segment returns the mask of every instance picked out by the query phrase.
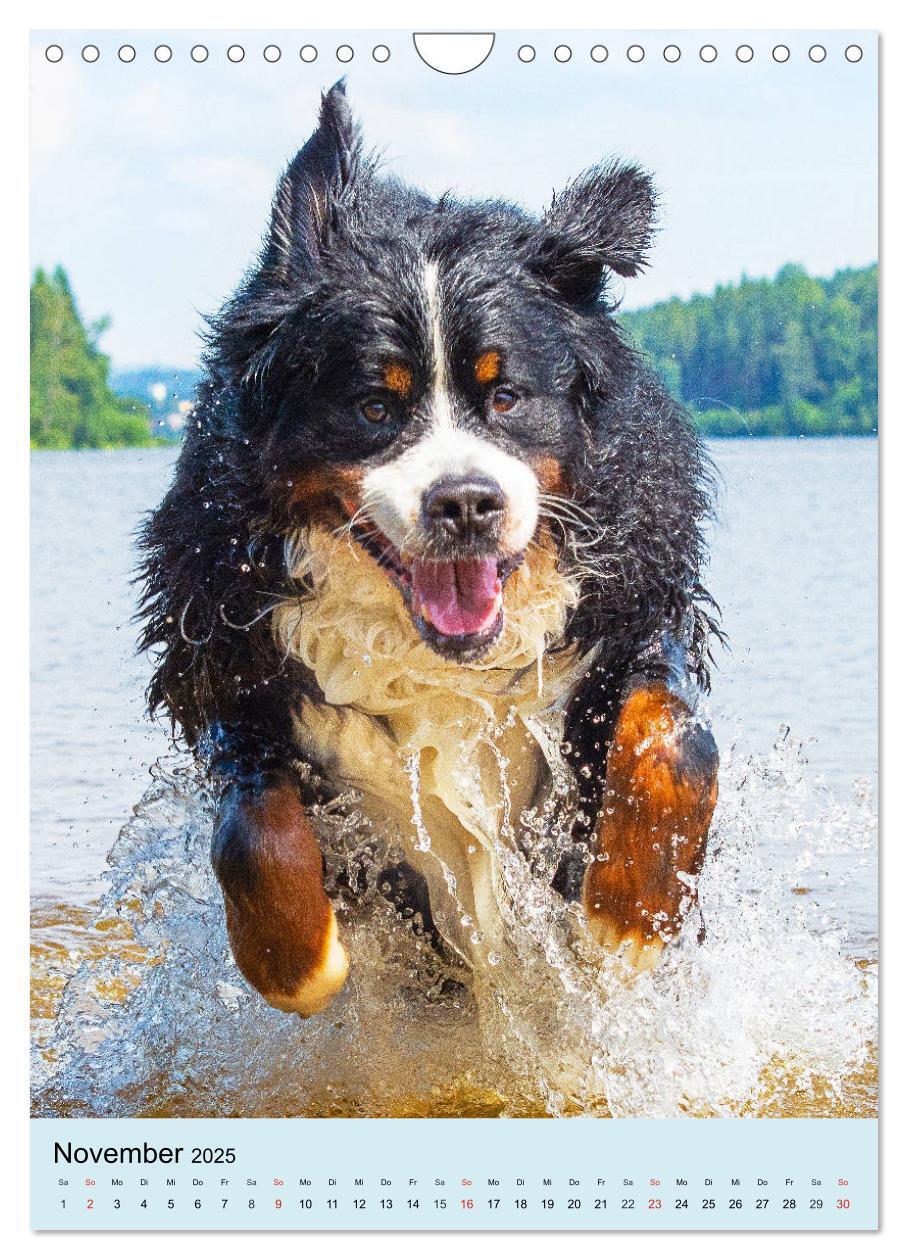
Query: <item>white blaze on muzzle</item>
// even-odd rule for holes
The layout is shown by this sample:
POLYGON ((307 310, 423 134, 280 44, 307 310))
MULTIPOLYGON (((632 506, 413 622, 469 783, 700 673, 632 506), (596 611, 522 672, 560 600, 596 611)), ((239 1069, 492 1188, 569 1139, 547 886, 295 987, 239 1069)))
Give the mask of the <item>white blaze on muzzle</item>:
POLYGON ((499 542, 502 554, 508 556, 521 552, 532 539, 538 520, 538 481, 530 465, 485 439, 457 427, 449 383, 437 263, 429 261, 424 273, 430 340, 433 356, 432 386, 428 404, 429 427, 423 439, 394 460, 367 473, 363 483, 363 505, 366 513, 399 551, 419 553, 423 540, 421 527, 422 507, 426 492, 440 479, 479 476, 490 478, 500 486, 507 503, 499 542))

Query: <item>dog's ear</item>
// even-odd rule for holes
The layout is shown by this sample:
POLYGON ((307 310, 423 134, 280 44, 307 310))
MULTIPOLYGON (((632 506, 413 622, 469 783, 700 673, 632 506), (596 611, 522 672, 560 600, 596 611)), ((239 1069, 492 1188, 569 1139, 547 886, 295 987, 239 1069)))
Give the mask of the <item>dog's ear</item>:
POLYGON ((270 230, 264 260, 270 273, 285 284, 309 272, 337 228, 344 206, 356 181, 361 154, 361 137, 347 98, 344 79, 322 95, 318 127, 287 168, 278 185, 273 204, 270 230))
POLYGON ((634 165, 613 164, 589 169, 555 197, 550 208, 531 237, 529 263, 531 269, 570 301, 581 303, 593 300, 599 294, 606 272, 610 271, 626 277, 636 275, 646 264, 647 252, 653 236, 656 208, 656 193, 650 177, 634 165))

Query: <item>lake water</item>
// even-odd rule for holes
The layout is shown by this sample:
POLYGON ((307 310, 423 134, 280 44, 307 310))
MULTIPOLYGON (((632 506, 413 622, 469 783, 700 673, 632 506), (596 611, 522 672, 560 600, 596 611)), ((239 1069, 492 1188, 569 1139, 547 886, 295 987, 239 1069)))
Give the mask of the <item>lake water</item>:
MULTIPOLYGON (((831 1081, 838 1071, 863 1073, 858 1091, 869 1099, 874 1085, 861 1058, 872 1016, 849 959, 872 960, 876 949, 877 640, 877 443, 866 439, 716 442, 711 449, 723 483, 708 583, 721 607, 730 651, 718 650, 709 706, 723 758, 718 854, 713 872, 713 958, 698 991, 711 994, 688 1014, 689 1049, 678 1040, 677 998, 647 992, 622 1021, 612 993, 608 1041, 622 1047, 619 1067, 597 1064, 597 1089, 638 1091, 623 1101, 610 1096, 610 1114, 673 1114, 682 1097, 650 1096, 653 1080, 704 1080, 703 1046, 729 1034, 729 1004, 756 989, 747 1046, 727 1052, 739 1077, 709 1082, 707 1111, 738 1092, 737 1112, 754 1108, 770 1048, 791 1043, 790 1060, 831 1081), (654 1066, 653 1034, 639 1035, 642 1009, 659 1025, 662 1001, 674 1014, 664 1073, 654 1066), (837 995, 848 991, 861 1017, 836 1013, 837 995), (782 881, 761 906, 766 871, 782 881), (788 902, 803 916, 804 932, 794 937, 788 902)), ((354 974, 333 1030, 354 1022, 357 1037, 316 1054, 326 1074, 316 1087, 311 1044, 289 1068, 286 1019, 248 996, 225 965, 222 915, 205 860, 210 826, 206 806, 167 779, 121 840, 114 880, 120 904, 146 905, 135 930, 167 910, 167 930, 143 938, 144 959, 176 940, 180 962, 154 968, 155 997, 131 1010, 100 1075, 121 1072, 128 1105, 95 1095, 99 1071, 94 1048, 77 1050, 79 1024, 100 993, 123 1000, 134 982, 126 968, 134 932, 111 917, 96 922, 107 854, 150 782, 150 767, 169 751, 168 732, 142 714, 149 664, 134 654, 133 534, 142 517, 163 496, 175 456, 172 450, 32 454, 32 880, 37 1020, 51 1016, 74 966, 102 955, 115 960, 102 987, 95 978, 77 983, 62 1032, 43 1031, 37 1044, 55 1044, 54 1059, 78 1064, 49 1107, 81 1105, 94 1115, 152 1106, 157 1114, 214 1113, 226 1096, 237 1114, 324 1114, 335 1068, 346 1081, 363 1053, 360 1093, 369 1114, 401 1114, 401 1101, 382 1101, 363 1048, 373 1035, 386 1065, 406 1049, 413 1020, 387 1024, 404 982, 369 995, 354 974), (154 1031, 153 1047, 138 1066, 121 1067, 145 1024, 154 1031), (283 1068, 270 1079, 248 1079, 249 1065, 275 1052, 283 1068), (194 1044, 193 1101, 176 1060, 194 1044), (164 1084, 161 1039, 165 1027, 177 1030, 164 1084), (310 1077, 310 1093, 287 1095, 287 1081, 310 1077), (224 997, 231 1014, 213 1018, 211 993, 224 997), (202 1086, 204 1055, 210 1055, 210 1097, 202 1086), (252 1000, 247 1024, 236 1010, 252 1000)), ((434 1090, 450 1040, 445 1018, 436 1011, 438 1041, 419 1023, 428 1090, 434 1090)), ((572 997, 578 1055, 589 1061, 588 1031, 605 1017, 591 995, 587 1007, 572 997)), ((799 1075, 782 1105, 777 1098, 762 1114, 804 1114, 820 1104, 799 1075)), ((490 1038, 472 1043, 477 1021, 462 1025, 457 1055, 488 1059, 490 1038)), ((567 960, 531 983, 566 985, 573 994, 584 991, 567 960)), ((833 1091, 847 1114, 871 1114, 873 1102, 844 1101, 841 1079, 833 1091)), ((527 941, 514 972, 542 953, 539 941, 527 941)), ((367 957, 375 937, 354 926, 360 958, 367 957)), ((560 1027, 549 1057, 560 1062, 568 1034, 560 1027)), ((515 1030, 498 1025, 491 1042, 505 1046, 515 1030)), ((469 1113, 464 1094, 455 1090, 452 1115, 469 1113)), ((504 1009, 500 969, 492 1010, 504 1009)), ((515 993, 513 1011, 527 1006, 515 993)))

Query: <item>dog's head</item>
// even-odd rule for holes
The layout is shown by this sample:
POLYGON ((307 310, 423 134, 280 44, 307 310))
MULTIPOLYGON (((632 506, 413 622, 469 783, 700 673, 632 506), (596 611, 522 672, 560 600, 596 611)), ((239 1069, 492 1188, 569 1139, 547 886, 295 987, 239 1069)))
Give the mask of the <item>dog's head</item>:
POLYGON ((318 128, 285 172, 277 191, 261 264, 215 325, 216 370, 237 384, 247 401, 244 412, 272 512, 289 528, 316 521, 349 530, 399 590, 423 639, 443 655, 469 659, 487 651, 502 630, 504 586, 552 517, 571 530, 574 488, 588 459, 592 408, 632 367, 632 358, 600 297, 610 272, 630 277, 642 266, 652 230, 655 197, 648 177, 629 165, 594 168, 567 187, 539 221, 505 203, 459 204, 446 197, 437 202, 380 175, 365 156, 341 85, 324 96, 318 128))

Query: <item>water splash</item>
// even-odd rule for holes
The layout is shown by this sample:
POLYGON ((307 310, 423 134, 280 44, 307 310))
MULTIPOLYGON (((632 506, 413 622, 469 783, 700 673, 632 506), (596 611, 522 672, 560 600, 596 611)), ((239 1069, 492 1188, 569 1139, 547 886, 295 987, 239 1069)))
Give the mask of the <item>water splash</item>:
POLYGON ((433 947, 417 916, 397 913, 385 895, 382 872, 404 855, 395 836, 377 833, 360 815, 352 795, 319 811, 316 823, 324 841, 328 882, 352 961, 349 985, 327 1012, 306 1022, 274 1011, 249 989, 232 962, 208 855, 214 802, 191 765, 162 763, 111 854, 111 886, 98 915, 129 947, 92 949, 67 984, 52 1030, 35 1051, 36 1115, 255 1115, 590 1114, 606 1116, 873 1114, 874 969, 857 965, 836 914, 835 889, 875 858, 875 815, 870 794, 861 787, 846 805, 807 778, 801 748, 785 733, 765 758, 732 747, 723 758, 719 804, 699 887, 704 943, 693 920, 656 971, 634 977, 586 936, 579 906, 564 903, 549 882, 570 842, 565 821, 568 782, 556 773, 550 800, 516 818, 508 813, 495 852, 495 895, 502 927, 493 943, 480 942, 473 971, 433 947))

